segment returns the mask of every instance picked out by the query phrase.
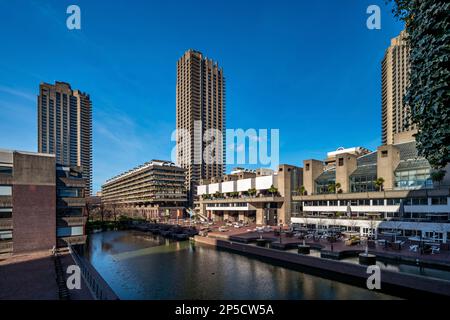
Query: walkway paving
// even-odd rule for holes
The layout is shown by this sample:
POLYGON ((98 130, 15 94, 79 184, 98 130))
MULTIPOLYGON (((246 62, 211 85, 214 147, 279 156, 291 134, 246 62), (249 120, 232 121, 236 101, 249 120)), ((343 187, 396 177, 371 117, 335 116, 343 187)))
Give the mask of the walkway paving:
POLYGON ((48 252, 42 252, 31 254, 12 257, 0 262, 0 299, 7 300, 54 300, 59 299, 55 273, 54 261, 48 252))
MULTIPOLYGON (((0 261, 0 300, 58 300, 59 298, 54 261, 50 252, 47 251, 15 256, 0 261)), ((81 290, 70 290, 70 298, 73 300, 89 300, 93 298, 84 281, 82 279, 81 290)), ((75 264, 69 254, 65 254, 59 257, 63 266, 63 270, 67 270, 67 266, 75 264)))

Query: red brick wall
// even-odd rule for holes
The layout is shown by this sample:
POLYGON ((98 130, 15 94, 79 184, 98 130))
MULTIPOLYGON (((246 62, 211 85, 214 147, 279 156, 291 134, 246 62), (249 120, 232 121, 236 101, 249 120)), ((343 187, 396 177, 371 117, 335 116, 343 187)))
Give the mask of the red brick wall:
POLYGON ((56 186, 34 185, 13 185, 13 248, 14 254, 42 250, 52 249, 56 244, 56 186))

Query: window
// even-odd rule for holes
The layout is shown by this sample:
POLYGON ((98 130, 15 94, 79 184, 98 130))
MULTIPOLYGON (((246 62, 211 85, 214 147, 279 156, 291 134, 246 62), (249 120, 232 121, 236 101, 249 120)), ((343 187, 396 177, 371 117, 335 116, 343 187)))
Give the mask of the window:
POLYGON ((7 219, 12 217, 12 208, 0 208, 0 219, 5 218, 7 219))
POLYGON ((0 186, 0 196, 11 196, 12 194, 12 186, 0 186))
POLYGON ((383 158, 388 157, 388 151, 387 150, 383 150, 382 152, 381 150, 381 157, 383 158))
POLYGON ((432 197, 431 200, 432 200, 431 204, 434 205, 447 205, 448 201, 447 202, 447 197, 432 197))
POLYGON ((66 209, 59 209, 58 211, 58 215, 63 216, 82 216, 82 208, 68 208, 66 209))
POLYGON ((373 199, 372 201, 372 205, 375 206, 383 206, 384 204, 384 199, 373 199))
POLYGON ((413 198, 412 201, 412 205, 428 205, 428 199, 426 198, 413 198))
POLYGON ((422 169, 401 171, 395 171, 395 187, 398 189, 417 189, 423 187, 427 188, 434 186, 430 174, 430 168, 426 168, 422 169))
POLYGON ((76 236, 80 236, 83 235, 83 226, 76 226, 74 227, 63 227, 57 228, 57 236, 60 237, 76 236))
POLYGON ((362 199, 358 200, 358 205, 361 206, 369 206, 370 204, 370 200, 368 199, 362 199))
POLYGON ((400 205, 401 201, 401 199, 387 199, 387 205, 400 205))
POLYGON ((12 230, 2 230, 4 231, 0 231, 0 241, 7 241, 12 239, 12 230))
POLYGON ((0 174, 12 174, 12 167, 2 166, 0 166, 0 174))
POLYGON ((350 184, 351 192, 364 192, 377 191, 377 188, 375 182, 377 178, 376 173, 375 174, 361 175, 350 176, 350 184))
POLYGON ((308 171, 310 170, 310 165, 308 162, 305 167, 305 170, 308 171))
POLYGON ((339 166, 343 166, 344 164, 344 158, 339 158, 338 160, 338 164, 339 166))
POLYGON ((81 189, 73 188, 59 188, 57 192, 59 197, 63 197, 74 198, 81 197, 81 189))

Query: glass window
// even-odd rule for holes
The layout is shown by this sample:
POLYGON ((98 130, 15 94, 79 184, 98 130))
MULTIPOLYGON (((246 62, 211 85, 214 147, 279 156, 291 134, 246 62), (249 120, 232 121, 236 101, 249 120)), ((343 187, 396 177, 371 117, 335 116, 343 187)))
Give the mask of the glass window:
POLYGON ((0 186, 0 196, 11 196, 12 194, 12 186, 0 186))
POLYGON ((375 182, 377 178, 376 175, 367 175, 361 176, 357 175, 359 176, 351 176, 350 179, 350 184, 351 192, 364 192, 377 191, 377 188, 375 182))
POLYGON ((447 197, 433 197, 431 199, 432 201, 432 205, 447 205, 447 197))
POLYGON ((7 218, 7 219, 12 217, 12 208, 0 208, 0 219, 3 218, 7 218))
POLYGON ((377 206, 383 206, 384 204, 384 199, 373 199, 372 201, 372 205, 377 206))
POLYGON ((433 183, 431 177, 429 168, 423 168, 425 169, 411 170, 395 172, 395 187, 398 189, 415 189, 423 187, 432 187, 433 183))
POLYGON ((362 199, 358 200, 358 205, 361 206, 369 206, 370 204, 370 200, 368 199, 362 199))
POLYGON ((63 216, 82 216, 82 208, 68 208, 64 209, 58 209, 58 215, 63 216))
POLYGON ((387 199, 387 205, 400 205, 401 201, 401 199, 387 199))
POLYGON ((80 236, 83 235, 83 226, 76 226, 74 227, 63 227, 57 228, 57 236, 60 237, 76 236, 80 236))
POLYGON ((413 198, 412 201, 412 205, 428 205, 428 199, 426 198, 413 198))
POLYGON ((12 230, 2 230, 4 231, 0 231, 0 241, 7 241, 12 239, 12 230))
POLYGON ((0 166, 0 174, 4 173, 5 174, 12 174, 12 167, 2 166, 0 166))
POLYGON ((81 190, 76 188, 59 188, 58 191, 58 196, 61 197, 66 197, 71 198, 71 197, 75 198, 77 197, 81 197, 81 190))

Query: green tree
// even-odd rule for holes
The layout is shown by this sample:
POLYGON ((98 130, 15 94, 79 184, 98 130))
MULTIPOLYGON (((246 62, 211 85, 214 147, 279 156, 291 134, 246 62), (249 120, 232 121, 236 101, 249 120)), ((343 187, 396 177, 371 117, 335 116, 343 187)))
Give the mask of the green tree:
POLYGON ((446 171, 442 170, 438 170, 431 173, 431 178, 433 182, 437 182, 440 185, 444 178, 446 174, 446 171))
POLYGON ((298 188, 297 192, 301 195, 304 196, 302 195, 306 195, 306 189, 304 185, 302 185, 298 188))
POLYGON ((376 179, 375 184, 375 185, 379 191, 382 191, 383 189, 383 185, 385 181, 384 178, 380 177, 376 179))
POLYGON ((258 191, 254 188, 250 188, 249 190, 248 188, 248 194, 251 196, 255 196, 257 192, 258 191))
POLYGON ((271 193, 272 197, 276 194, 278 193, 278 189, 275 187, 273 186, 275 185, 271 185, 271 186, 268 190, 269 193, 271 193))
POLYGON ((408 35, 407 40, 410 47, 410 61, 411 65, 409 86, 406 91, 404 102, 411 112, 411 122, 417 126, 418 131, 416 135, 417 147, 419 154, 427 159, 433 168, 440 169, 450 162, 450 70, 449 66, 450 56, 450 34, 449 30, 450 22, 450 2, 446 0, 394 0, 393 12, 396 17, 405 22, 405 28, 408 35))
POLYGON ((336 183, 332 182, 333 183, 329 183, 327 189, 328 187, 328 192, 331 193, 335 193, 336 191, 336 183))

